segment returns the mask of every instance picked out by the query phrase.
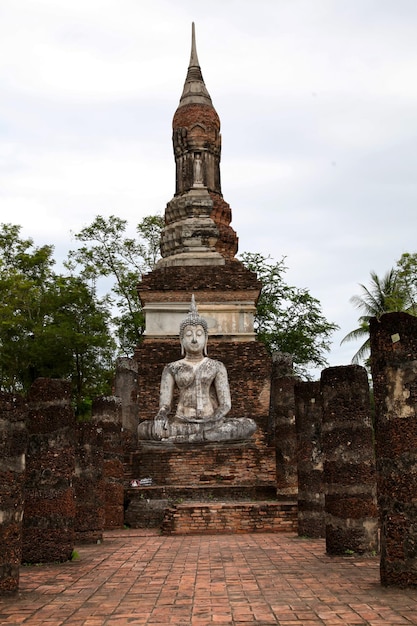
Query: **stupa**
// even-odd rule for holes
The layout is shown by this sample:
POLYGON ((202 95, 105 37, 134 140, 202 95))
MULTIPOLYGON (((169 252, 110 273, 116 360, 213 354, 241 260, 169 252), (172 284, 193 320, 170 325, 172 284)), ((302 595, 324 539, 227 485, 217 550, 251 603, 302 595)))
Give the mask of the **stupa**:
MULTIPOLYGON (((193 23, 190 61, 181 97, 173 118, 173 143, 176 177, 175 194, 165 208, 165 223, 160 244, 162 257, 152 272, 144 276, 137 288, 145 315, 145 336, 134 355, 138 370, 138 403, 139 423, 155 419, 158 409, 161 376, 165 366, 180 358, 179 329, 189 309, 191 299, 195 298, 199 313, 207 324, 209 357, 222 362, 228 371, 231 401, 230 419, 243 418, 256 422, 256 432, 246 441, 204 443, 192 441, 167 445, 160 441, 140 441, 130 460, 130 473, 136 485, 145 480, 147 484, 139 497, 133 489, 127 492, 127 524, 141 525, 140 518, 144 509, 149 523, 152 504, 164 510, 167 501, 203 501, 222 498, 229 502, 239 497, 246 499, 273 498, 276 493, 276 473, 275 450, 268 439, 271 366, 271 359, 264 346, 255 339, 254 320, 261 285, 255 273, 250 271, 236 258, 238 238, 231 224, 231 208, 222 196, 220 170, 221 148, 220 120, 204 81, 197 54, 195 30, 193 23)), ((164 528, 170 533, 175 515, 168 523, 165 509, 164 528)))
POLYGON ((162 258, 154 269, 138 286, 146 320, 145 340, 177 337, 179 324, 188 311, 191 292, 195 294, 200 313, 208 322, 210 335, 230 341, 254 341, 254 317, 260 285, 255 274, 245 269, 235 257, 238 249, 238 238, 231 225, 231 209, 222 196, 220 176, 221 142, 220 121, 204 82, 197 55, 194 25, 193 23, 190 61, 181 97, 172 122, 176 178, 175 194, 165 209, 165 224, 160 243, 162 258))

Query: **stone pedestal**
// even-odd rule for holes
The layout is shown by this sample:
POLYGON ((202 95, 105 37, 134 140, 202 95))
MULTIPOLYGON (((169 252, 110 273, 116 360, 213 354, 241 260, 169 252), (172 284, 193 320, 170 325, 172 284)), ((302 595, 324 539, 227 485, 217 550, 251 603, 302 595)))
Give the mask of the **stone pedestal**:
POLYGON ((236 485, 275 485, 275 468, 273 448, 266 447, 262 450, 252 443, 218 444, 204 444, 200 445, 184 444, 172 445, 153 443, 142 443, 131 459, 131 469, 133 477, 138 479, 151 478, 152 484, 159 485, 181 486, 236 485))
POLYGON ((265 446, 262 450, 255 443, 205 444, 198 445, 182 444, 142 443, 137 451, 131 455, 129 466, 129 485, 126 491, 125 522, 132 527, 158 526, 167 534, 192 534, 204 532, 272 532, 278 530, 294 530, 296 526, 296 503, 277 503, 276 498, 274 448, 265 446), (216 504, 214 517, 212 517, 212 505, 216 504), (140 486, 131 487, 132 481, 140 486))

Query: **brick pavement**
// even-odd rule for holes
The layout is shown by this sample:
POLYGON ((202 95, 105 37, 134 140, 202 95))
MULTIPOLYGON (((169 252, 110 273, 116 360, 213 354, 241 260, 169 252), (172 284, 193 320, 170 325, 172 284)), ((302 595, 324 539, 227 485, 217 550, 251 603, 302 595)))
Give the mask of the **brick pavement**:
POLYGON ((106 532, 104 544, 77 547, 81 559, 69 563, 22 567, 20 579, 20 590, 17 595, 0 599, 0 625, 65 626, 189 625, 196 626, 268 626, 277 624, 283 626, 387 625, 391 626, 417 624, 417 590, 382 588, 379 583, 379 557, 326 557, 324 540, 304 540, 292 534, 255 534, 163 537, 153 531, 134 529, 106 532))

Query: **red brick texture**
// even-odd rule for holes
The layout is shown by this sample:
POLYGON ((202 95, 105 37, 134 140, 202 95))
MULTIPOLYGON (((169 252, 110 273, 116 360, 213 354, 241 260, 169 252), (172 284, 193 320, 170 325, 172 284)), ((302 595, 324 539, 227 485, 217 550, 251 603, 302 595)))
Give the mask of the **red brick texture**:
POLYGON ((376 473, 372 422, 371 417, 369 386, 366 369, 357 365, 327 368, 321 374, 321 385, 323 408, 322 437, 324 464, 326 526, 326 549, 329 554, 343 554, 347 551, 362 553, 371 553, 378 550, 378 517, 376 493, 376 473))
POLYGON ((295 397, 295 408, 297 440, 298 486, 298 531, 301 536, 320 538, 325 536, 324 486, 323 475, 322 430, 322 408, 320 382, 297 382, 294 389, 295 397))
POLYGON ((0 547, 0 596, 18 591, 19 569, 22 553, 22 520, 24 504, 25 456, 27 445, 27 434, 25 421, 27 413, 27 407, 22 398, 13 396, 10 394, 0 393, 0 547))
POLYGON ((105 519, 104 526, 105 530, 123 527, 124 521, 124 470, 123 461, 124 455, 121 402, 116 397, 103 397, 95 400, 93 404, 93 422, 96 427, 101 429, 103 434, 103 485, 99 485, 98 489, 104 489, 105 509, 105 519))
POLYGON ((103 475, 104 458, 103 447, 103 429, 90 422, 76 424, 77 442, 75 464, 75 474, 73 480, 76 506, 75 529, 75 539, 77 543, 97 543, 102 541, 105 522, 105 497, 103 475))
POLYGON ((278 353, 273 356, 272 366, 270 404, 270 424, 272 440, 276 448, 277 493, 282 497, 296 498, 298 489, 297 476, 297 444, 295 420, 295 403, 294 388, 296 380, 292 372, 292 361, 288 355, 278 353))
POLYGON ((143 305, 154 302, 190 302, 191 294, 195 292, 197 302, 213 302, 217 303, 230 302, 236 302, 242 300, 257 300, 261 286, 255 273, 247 270, 239 260, 227 261, 221 266, 193 266, 191 272, 189 267, 163 267, 154 269, 151 273, 143 276, 142 281, 137 285, 140 298, 143 305))
POLYGON ((196 486, 226 485, 231 486, 240 485, 275 485, 275 460, 272 448, 259 449, 255 444, 217 444, 202 445, 180 444, 172 448, 157 443, 153 445, 144 444, 139 447, 138 452, 132 455, 131 465, 134 478, 152 478, 153 484, 159 485, 196 486))
POLYGON ((28 417, 28 446, 26 464, 25 505, 23 525, 23 561, 31 563, 42 562, 62 562, 70 559, 74 545, 75 500, 72 482, 75 466, 75 415, 70 403, 71 391, 71 382, 41 378, 32 385, 28 395, 29 412, 28 417))
POLYGON ((374 385, 376 448, 378 475, 378 496, 381 521, 381 563, 380 572, 382 585, 409 586, 417 587, 417 482, 415 478, 417 467, 417 318, 403 313, 391 313, 382 316, 379 320, 372 319, 370 325, 371 356, 372 374, 374 385))
POLYGON ((297 532, 297 507, 296 503, 270 502, 240 502, 238 503, 189 503, 179 504, 167 510, 161 528, 162 534, 177 535, 236 533, 273 532, 297 532))

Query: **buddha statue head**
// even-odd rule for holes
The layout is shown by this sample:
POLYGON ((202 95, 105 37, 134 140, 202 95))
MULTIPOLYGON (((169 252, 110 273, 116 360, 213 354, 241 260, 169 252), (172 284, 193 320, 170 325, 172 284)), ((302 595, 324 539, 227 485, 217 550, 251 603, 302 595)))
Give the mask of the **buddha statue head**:
POLYGON ((187 327, 200 327, 204 332, 205 340, 204 342, 203 353, 205 357, 207 354, 208 328, 207 321, 199 315, 195 301, 194 294, 192 296, 189 312, 180 325, 179 335, 181 344, 181 353, 183 357, 185 352, 184 343, 184 338, 186 331, 187 327))

